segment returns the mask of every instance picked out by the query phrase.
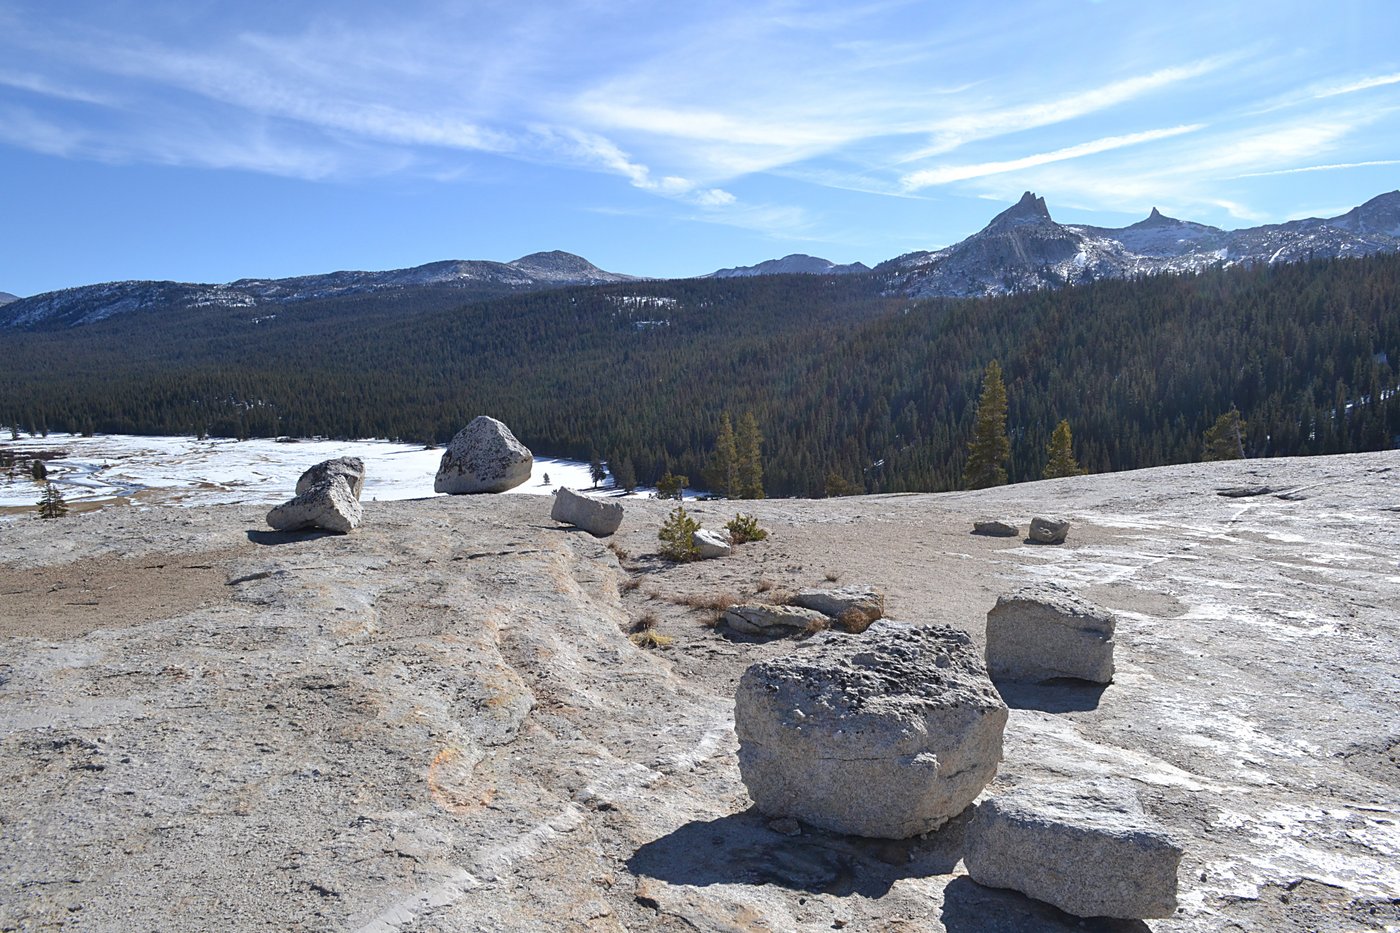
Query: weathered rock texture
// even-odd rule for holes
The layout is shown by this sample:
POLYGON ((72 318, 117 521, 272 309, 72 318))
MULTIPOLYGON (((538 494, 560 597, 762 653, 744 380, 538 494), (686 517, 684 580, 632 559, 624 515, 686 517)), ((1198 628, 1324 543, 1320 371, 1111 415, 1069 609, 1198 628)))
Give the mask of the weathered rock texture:
POLYGON ((1051 583, 1036 583, 999 597, 996 604, 987 614, 985 657, 991 678, 1035 682, 1059 678, 1073 678, 1105 684, 1113 680, 1116 618, 1114 614, 1065 588, 1051 583))
POLYGON ((1040 517, 1035 517, 1031 522, 1029 532, 1029 538, 1036 543, 1047 544, 1060 544, 1065 542, 1070 525, 1069 521, 1040 517))
POLYGON ((692 541, 700 559, 708 559, 728 556, 731 552, 732 548, 727 538, 723 534, 705 529, 701 529, 692 533, 692 541))
POLYGON ((1131 784, 1120 779, 1090 782, 1024 785, 980 803, 966 832, 964 858, 969 875, 981 885, 1017 890, 1078 916, 1129 919, 1172 917, 1177 907, 1177 870, 1184 851, 1155 820, 1146 815, 1131 784))
POLYGON ((905 838, 936 829, 967 807, 997 772, 1008 709, 992 686, 969 635, 943 626, 912 626, 882 620, 857 640, 838 635, 819 636, 792 655, 751 666, 741 679, 736 698, 735 727, 740 743, 739 764, 743 782, 760 810, 773 816, 789 816, 832 831, 872 837, 905 838))
POLYGON ((723 621, 730 629, 746 634, 759 635, 786 635, 808 631, 815 631, 829 627, 831 619, 823 613, 802 607, 759 604, 745 604, 731 607, 724 612, 723 621))
POLYGON ((343 475, 335 475, 269 511, 266 517, 267 524, 276 531, 289 531, 316 528, 337 533, 347 533, 360 525, 363 515, 362 508, 343 475))
POLYGON ((1019 535, 1019 528, 1016 524, 998 520, 979 520, 974 522, 974 533, 982 535, 997 537, 1014 537, 1019 535))
POLYGON ((454 436, 444 453, 434 483, 435 492, 455 494, 490 493, 504 492, 524 483, 530 477, 533 460, 531 451, 518 441, 506 425, 496 419, 481 414, 454 436))
POLYGON ((295 490, 297 495, 301 495, 315 486, 327 481, 336 476, 342 476, 356 501, 360 500, 365 478, 365 468, 362 459, 355 457, 340 457, 321 462, 306 470, 298 479, 295 490))
POLYGON ((869 586, 849 586, 836 589, 802 589, 793 594, 791 601, 794 605, 818 611, 834 619, 853 609, 869 616, 872 621, 884 616, 884 594, 869 586))
POLYGON ((624 516, 624 507, 619 503, 601 501, 560 486, 555 495, 551 511, 551 519, 576 526, 598 537, 605 537, 614 534, 620 526, 624 516))

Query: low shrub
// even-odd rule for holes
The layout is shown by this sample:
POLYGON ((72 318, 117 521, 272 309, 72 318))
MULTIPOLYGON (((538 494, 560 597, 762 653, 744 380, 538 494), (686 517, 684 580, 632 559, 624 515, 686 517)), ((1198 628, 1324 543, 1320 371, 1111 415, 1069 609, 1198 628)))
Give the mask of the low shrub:
POLYGON ((659 552, 661 557, 674 562, 686 562, 696 560, 699 555, 693 540, 693 534, 700 529, 700 524, 689 516, 682 506, 677 506, 661 526, 658 537, 662 544, 659 552))
POLYGON ((755 517, 739 513, 725 525, 733 545, 738 545, 749 542, 763 540, 768 537, 768 531, 759 526, 755 517))

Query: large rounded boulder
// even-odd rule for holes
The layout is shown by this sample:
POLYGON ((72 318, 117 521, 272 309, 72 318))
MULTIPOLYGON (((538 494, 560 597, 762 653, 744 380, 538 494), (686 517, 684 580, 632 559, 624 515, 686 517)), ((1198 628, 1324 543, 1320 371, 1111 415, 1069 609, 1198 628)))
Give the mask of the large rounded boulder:
POLYGON ((531 475, 533 456, 502 421, 483 415, 477 417, 453 437, 443 455, 434 483, 435 492, 453 494, 491 493, 503 492, 525 483, 531 475))
POLYGON ((871 837, 905 838, 937 829, 968 806, 997 773, 1008 710, 988 678, 982 659, 968 634, 945 626, 914 626, 882 619, 860 636, 821 634, 790 655, 752 665, 742 677, 737 693, 735 717, 741 777, 758 809, 771 815, 789 817, 833 831, 871 837))

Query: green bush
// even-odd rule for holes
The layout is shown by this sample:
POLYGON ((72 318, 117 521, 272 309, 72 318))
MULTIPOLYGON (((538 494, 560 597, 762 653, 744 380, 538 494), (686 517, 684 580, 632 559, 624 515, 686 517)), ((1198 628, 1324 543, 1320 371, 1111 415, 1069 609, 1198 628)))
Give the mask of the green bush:
POLYGON ((768 532, 759 526, 755 517, 751 515, 747 516, 739 512, 735 517, 725 525, 733 545, 737 545, 753 541, 765 540, 768 536, 768 532))
POLYGON ((698 559, 698 551, 693 541, 693 534, 700 529, 700 524, 689 516, 682 506, 677 506, 670 514, 661 527, 658 537, 662 544, 660 551, 662 557, 675 562, 686 562, 698 559))

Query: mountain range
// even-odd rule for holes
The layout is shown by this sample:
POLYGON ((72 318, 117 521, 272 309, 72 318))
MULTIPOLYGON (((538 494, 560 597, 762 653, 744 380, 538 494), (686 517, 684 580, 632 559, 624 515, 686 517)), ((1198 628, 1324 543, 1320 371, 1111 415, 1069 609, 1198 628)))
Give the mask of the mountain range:
MULTIPOLYGON (((1384 193, 1337 217, 1305 219, 1232 231, 1164 216, 1155 207, 1145 220, 1120 228, 1057 223, 1042 198, 1029 191, 977 233, 947 248, 909 253, 880 263, 872 270, 860 263, 843 265, 799 253, 749 266, 721 269, 701 278, 730 278, 790 274, 871 274, 883 294, 916 297, 985 297, 1154 274, 1196 272, 1210 268, 1361 256, 1400 250, 1400 192, 1384 193)), ((210 307, 257 308, 328 299, 434 302, 443 306, 549 288, 639 281, 639 277, 607 272, 576 255, 555 251, 532 254, 510 262, 448 260, 406 269, 379 272, 347 271, 279 279, 243 279, 223 285, 154 281, 129 281, 77 287, 16 300, 0 292, 0 327, 55 329, 86 324, 133 311, 187 310, 210 307)))
POLYGON ((428 290, 448 293, 447 298, 458 303, 553 287, 631 282, 637 277, 603 271, 581 257, 562 251, 534 253, 508 263, 480 260, 446 260, 406 269, 378 272, 346 271, 278 279, 244 279, 221 285, 157 281, 126 281, 71 288, 4 303, 0 300, 0 327, 61 327, 88 324, 127 312, 209 308, 254 308, 324 299, 398 294, 428 290))

